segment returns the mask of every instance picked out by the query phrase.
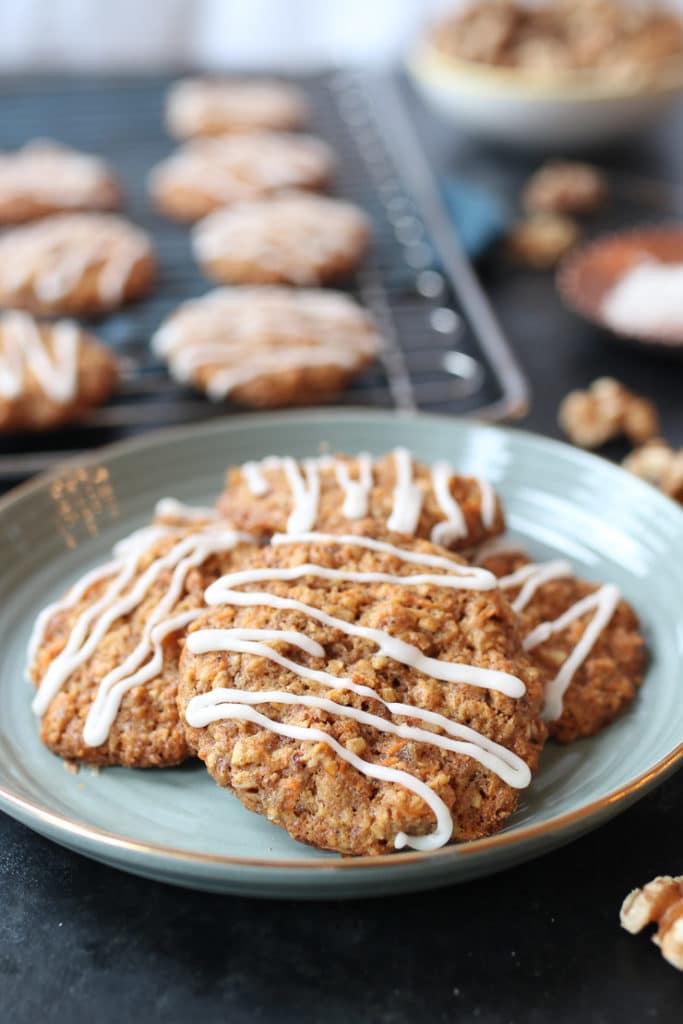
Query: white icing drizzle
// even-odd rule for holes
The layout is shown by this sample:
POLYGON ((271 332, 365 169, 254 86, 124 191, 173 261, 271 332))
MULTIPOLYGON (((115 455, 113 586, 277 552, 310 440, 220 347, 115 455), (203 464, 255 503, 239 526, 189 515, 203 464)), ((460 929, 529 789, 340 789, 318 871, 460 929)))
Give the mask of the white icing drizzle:
MULTIPOLYGON (((298 579, 312 574, 310 564, 283 569, 251 569, 225 575, 208 587, 205 593, 206 603, 212 606, 227 604, 242 607, 264 606, 273 608, 300 611, 309 617, 344 633, 370 641, 377 646, 379 653, 420 672, 442 681, 467 684, 488 689, 495 689, 511 697, 522 697, 526 689, 523 681, 510 673, 432 658, 425 655, 416 647, 384 631, 363 626, 334 617, 313 606, 294 599, 281 597, 265 591, 240 591, 233 588, 249 583, 280 579, 298 579)), ((314 566, 316 575, 324 576, 330 572, 330 578, 353 578, 354 574, 314 566)), ((415 577, 382 575, 382 580, 401 586, 411 586, 415 577)), ((317 535, 317 542, 336 544, 340 543, 340 537, 317 535)), ((491 589, 488 579, 475 580, 477 585, 468 588, 482 590, 491 589)), ((401 548, 394 551, 401 557, 401 548)))
POLYGON ((46 397, 59 404, 65 404, 73 399, 77 389, 80 331, 74 323, 61 321, 43 329, 49 333, 52 342, 51 349, 47 344, 36 321, 28 314, 18 311, 11 311, 0 316, 0 398, 14 399, 22 395, 26 386, 28 371, 33 375, 46 397))
POLYGON ((446 521, 438 523, 433 527, 431 534, 431 540, 435 543, 448 546, 457 540, 468 535, 468 529, 462 510, 451 494, 449 485, 453 475, 452 467, 446 461, 439 461, 432 467, 432 485, 436 499, 442 511, 446 517, 446 521))
POLYGON ((566 660, 555 678, 546 686, 545 703, 542 716, 545 721, 554 721, 562 715, 564 695, 575 674, 589 655, 598 638, 609 623, 620 600, 620 590, 613 584, 608 584, 577 602, 555 620, 540 623, 524 640, 525 650, 531 650, 548 640, 553 635, 563 630, 587 613, 594 611, 593 617, 586 627, 577 645, 566 660))
MULTIPOLYGON (((255 711, 242 700, 242 704, 232 705, 225 701, 221 703, 220 691, 216 690, 206 696, 211 697, 217 693, 215 706, 202 707, 193 703, 197 698, 190 702, 186 714, 189 724, 200 727, 220 718, 227 718, 251 722, 277 734, 304 741, 322 742, 328 746, 341 758, 366 776, 380 780, 400 784, 423 799, 436 817, 436 830, 425 836, 410 836, 400 831, 395 838, 395 848, 400 849, 407 845, 418 850, 429 850, 438 848, 448 842, 452 834, 452 818, 445 804, 430 787, 414 776, 400 770, 376 764, 362 759, 341 745, 328 733, 320 729, 283 724, 255 711)), ((293 695, 281 694, 291 704, 293 695)), ((238 691, 243 699, 245 693, 238 691)))
POLYGON ((390 543, 363 536, 352 534, 330 534, 312 531, 294 535, 275 533, 270 540, 273 546, 298 542, 319 542, 331 545, 349 544, 392 555, 404 562, 437 568, 442 568, 456 575, 475 577, 480 582, 476 589, 483 590, 494 589, 500 584, 494 574, 483 568, 460 563, 446 556, 437 555, 426 552, 413 552, 390 543))
POLYGON ((49 621, 55 613, 74 607, 81 599, 88 589, 97 582, 116 572, 119 568, 119 561, 112 561, 93 570, 82 577, 67 593, 63 598, 46 606, 37 616, 32 628, 27 649, 27 657, 26 676, 30 680, 29 670, 35 659, 38 651, 43 642, 47 626, 49 621))
POLYGON ((193 506, 179 501, 171 497, 164 497, 158 501, 155 507, 155 516, 159 518, 166 518, 188 523, 206 521, 215 521, 221 517, 215 508, 204 506, 193 506))
POLYGON ((246 535, 213 527, 180 539, 168 552, 155 558, 135 581, 140 557, 153 539, 166 533, 155 528, 138 531, 117 546, 115 561, 91 572, 72 589, 64 599, 44 611, 38 618, 30 646, 33 657, 42 640, 48 620, 55 611, 73 606, 93 583, 112 577, 100 598, 82 612, 72 629, 64 648, 49 665, 41 680, 32 705, 36 715, 43 715, 50 703, 72 673, 90 658, 115 621, 132 612, 146 599, 151 588, 165 570, 172 570, 170 583, 146 622, 139 642, 126 658, 100 681, 94 701, 89 710, 83 732, 84 743, 96 747, 106 740, 125 692, 157 676, 161 670, 163 661, 162 643, 165 637, 186 625, 202 611, 195 609, 169 617, 174 606, 181 599, 187 573, 214 554, 232 550, 238 543, 253 539, 246 535))
POLYGON ((413 481, 413 465, 411 453, 405 448, 400 447, 395 449, 393 454, 396 472, 396 482, 393 494, 393 504, 392 511, 387 523, 389 529, 396 532, 414 535, 419 519, 423 498, 422 490, 413 481))
POLYGON ((287 520, 287 531, 293 534, 310 530, 317 518, 320 489, 320 482, 317 462, 313 459, 304 459, 303 464, 305 479, 295 458, 288 457, 281 461, 294 498, 294 506, 287 520))
MULTIPOLYGON (((305 462, 308 467, 316 466, 320 469, 331 469, 344 494, 342 513, 349 520, 359 519, 369 514, 369 500, 373 485, 373 457, 363 451, 356 456, 357 478, 352 477, 349 460, 339 457, 322 456, 305 462)), ((392 509, 387 521, 388 529, 414 536, 418 525, 424 495, 422 489, 413 479, 413 460, 410 452, 404 448, 396 448, 393 453, 396 470, 396 483, 394 488, 392 509)), ((292 467, 297 461, 289 457, 268 456, 259 462, 250 460, 240 468, 250 493, 259 498, 271 492, 271 485, 263 471, 288 468, 287 475, 295 502, 293 515, 298 514, 298 508, 305 500, 306 514, 310 529, 317 521, 320 489, 318 481, 315 503, 310 495, 302 498, 300 482, 292 467)), ((468 527, 460 507, 450 493, 450 482, 455 472, 446 461, 438 461, 432 468, 431 483, 437 502, 446 519, 433 527, 430 538, 433 542, 447 546, 468 535, 468 527)), ((495 526, 496 496, 490 484, 483 482, 481 486, 481 521, 489 530, 495 526)), ((304 529, 296 520, 292 532, 300 533, 304 529)))
POLYGON ((97 267, 97 292, 102 302, 115 303, 121 299, 130 276, 136 264, 152 254, 146 235, 132 224, 111 215, 82 213, 57 215, 13 230, 0 239, 0 280, 3 290, 11 293, 29 285, 37 298, 48 303, 57 302, 77 286, 87 271, 97 267))
POLYGON ((487 529, 491 529, 495 526, 496 506, 496 499, 495 492, 491 484, 486 480, 479 478, 478 480, 481 497, 481 519, 483 526, 487 529))
POLYGON ((248 461, 243 464, 241 468, 241 472, 250 491, 255 496, 263 496, 270 492, 270 487, 262 472, 262 464, 255 461, 248 461))
POLYGON ((501 589, 511 589, 521 586, 521 590, 517 596, 511 603, 513 610, 519 613, 526 608, 540 586, 554 579, 571 576, 573 571, 571 565, 568 561, 559 559, 540 564, 527 564, 516 571, 499 579, 498 584, 501 589))
MULTIPOLYGON (((396 724, 376 715, 307 694, 296 699, 297 703, 306 704, 351 718, 382 731, 470 756, 495 773, 514 788, 525 788, 531 780, 531 773, 526 763, 514 753, 475 730, 434 712, 401 702, 386 701, 370 687, 355 683, 349 677, 341 677, 294 662, 260 639, 293 644, 315 657, 325 657, 324 649, 303 634, 275 630, 198 630, 188 636, 187 647, 192 653, 201 654, 217 651, 227 651, 251 654, 270 660, 303 679, 314 681, 332 690, 346 690, 377 702, 393 714, 433 724, 449 733, 447 737, 418 727, 396 724)), ((282 691, 246 691, 238 689, 222 689, 203 694, 201 703, 208 707, 212 702, 211 693, 233 693, 232 703, 249 703, 252 695, 260 702, 289 703, 279 697, 282 691)))
POLYGON ((519 544, 501 537, 494 537, 479 545, 473 555, 472 559, 473 563, 478 564, 495 555, 508 554, 522 554, 519 544))
POLYGON ((361 453, 357 456, 358 470, 358 479, 351 479, 348 463, 341 459, 333 459, 332 463, 337 481, 344 491, 344 502, 342 508, 343 515, 349 519, 359 519, 368 514, 368 497, 373 484, 372 467, 372 457, 366 453, 361 453))

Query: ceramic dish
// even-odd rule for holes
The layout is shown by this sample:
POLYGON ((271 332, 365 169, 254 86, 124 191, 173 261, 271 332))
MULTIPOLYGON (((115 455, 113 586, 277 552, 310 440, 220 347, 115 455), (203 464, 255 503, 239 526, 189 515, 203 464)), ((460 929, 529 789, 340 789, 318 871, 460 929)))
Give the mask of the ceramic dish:
POLYGON ((176 430, 115 446, 24 487, 0 501, 0 700, 0 807, 35 830, 72 849, 131 872, 200 889, 273 897, 348 897, 423 889, 492 872, 552 849, 611 818, 659 782, 683 760, 683 702, 680 697, 683 650, 683 561, 671 555, 683 546, 683 510, 651 488, 605 461, 555 442, 520 432, 426 416, 410 418, 356 410, 252 416, 176 430), (154 501, 168 493, 186 501, 208 501, 219 491, 226 464, 273 453, 316 454, 322 441, 338 450, 383 452, 403 443, 422 459, 448 458, 463 471, 483 474, 501 490, 512 531, 540 557, 561 551, 589 578, 615 580, 642 616, 652 659, 643 691, 629 712, 599 737, 564 748, 548 745, 538 774, 504 831, 491 838, 427 853, 409 852, 375 858, 344 859, 300 845, 213 784, 199 763, 161 772, 111 768, 94 775, 87 767, 74 776, 40 744, 23 673, 27 639, 35 613, 89 567, 105 557, 113 542, 148 520, 154 501))
POLYGON ((440 114, 471 135, 520 148, 540 148, 546 151, 567 150, 605 143, 631 135, 649 124, 683 93, 683 61, 676 60, 660 70, 654 79, 631 83, 603 82, 586 73, 570 73, 551 79, 514 69, 458 60, 442 54, 433 46, 424 41, 408 58, 408 70, 419 92, 440 114))
POLYGON ((556 275, 557 287, 566 305, 576 313, 620 339, 666 350, 683 352, 683 329, 677 336, 614 329, 605 321, 602 311, 603 300, 623 275, 643 260, 651 259, 666 264, 683 264, 683 224, 636 228, 607 235, 574 249, 562 262, 556 275))

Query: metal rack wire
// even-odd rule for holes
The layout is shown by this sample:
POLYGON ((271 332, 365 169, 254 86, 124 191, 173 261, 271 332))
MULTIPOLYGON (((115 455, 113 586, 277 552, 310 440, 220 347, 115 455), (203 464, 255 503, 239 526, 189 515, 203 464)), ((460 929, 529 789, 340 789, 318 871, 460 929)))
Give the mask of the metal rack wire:
MULTIPOLYGON (((334 146, 338 161, 334 192, 357 202, 371 214, 375 244, 349 287, 372 312, 387 339, 381 360, 341 399, 344 404, 394 408, 408 413, 419 409, 498 418, 522 413, 526 402, 526 384, 451 228, 435 182, 391 78, 346 71, 300 78, 312 106, 312 129, 334 146)), ((157 287, 149 299, 88 325, 117 351, 123 367, 122 388, 112 400, 74 427, 39 435, 22 434, 0 440, 0 486, 7 486, 83 450, 153 428, 192 421, 226 413, 246 414, 228 403, 213 404, 198 393, 175 384, 149 349, 149 336, 179 302, 203 293, 209 287, 191 257, 188 231, 155 215, 146 196, 145 179, 149 168, 173 147, 163 130, 162 109, 167 77, 31 77, 0 80, 0 148, 13 148, 36 136, 50 136, 108 158, 122 177, 127 199, 125 212, 153 236, 161 268, 157 287)))

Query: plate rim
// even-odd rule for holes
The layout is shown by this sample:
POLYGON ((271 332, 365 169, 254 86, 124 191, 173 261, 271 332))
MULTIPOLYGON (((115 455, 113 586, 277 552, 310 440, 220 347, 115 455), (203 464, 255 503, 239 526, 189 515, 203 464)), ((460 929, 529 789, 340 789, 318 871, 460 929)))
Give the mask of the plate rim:
MULTIPOLYGON (((644 795, 683 764, 683 739, 662 758, 635 777, 601 797, 545 822, 531 824, 483 838, 428 851, 414 851, 348 858, 312 858, 307 860, 273 859, 215 854, 178 848, 113 833, 52 810, 15 792, 7 786, 0 785, 0 808, 19 821, 37 821, 64 839, 71 837, 86 841, 93 849, 116 850, 139 859, 159 858, 168 862, 210 867, 241 867, 268 870, 349 870, 393 866, 397 868, 420 863, 442 862, 471 854, 524 845, 549 833, 560 835, 574 824, 593 819, 607 808, 619 809, 644 795)), ((14 505, 72 470, 137 451, 153 448, 177 437, 190 438, 194 435, 210 435, 254 425, 268 426, 284 419, 291 421, 340 421, 344 419, 411 422, 420 421, 504 434, 572 457, 573 461, 592 463, 620 479, 625 479, 651 501, 679 514, 683 525, 683 510, 672 499, 598 455, 531 431, 441 414, 405 413, 361 407, 254 413, 245 419, 228 416, 146 432, 64 460, 58 465, 15 487, 0 498, 0 517, 4 516, 14 505)))

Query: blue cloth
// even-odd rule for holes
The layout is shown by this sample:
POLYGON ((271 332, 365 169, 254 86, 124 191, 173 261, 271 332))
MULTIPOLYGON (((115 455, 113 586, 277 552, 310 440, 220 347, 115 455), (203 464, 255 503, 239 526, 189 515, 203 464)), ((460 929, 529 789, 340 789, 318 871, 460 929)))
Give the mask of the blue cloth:
POLYGON ((476 185, 468 181, 443 178, 440 183, 444 201, 455 226, 461 243, 470 258, 475 259, 482 255, 491 244, 504 234, 512 221, 512 213, 501 198, 486 187, 476 185))

